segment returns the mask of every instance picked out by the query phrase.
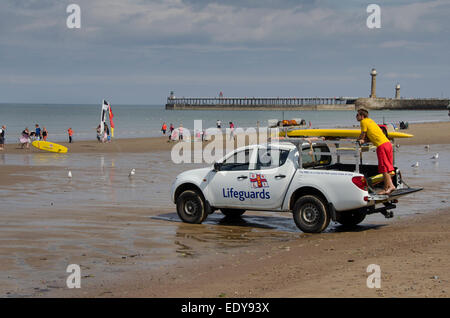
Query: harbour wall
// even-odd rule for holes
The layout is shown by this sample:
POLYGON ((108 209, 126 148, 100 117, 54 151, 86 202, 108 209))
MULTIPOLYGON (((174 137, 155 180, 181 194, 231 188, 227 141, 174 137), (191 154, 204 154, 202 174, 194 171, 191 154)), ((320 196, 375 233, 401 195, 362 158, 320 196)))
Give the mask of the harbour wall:
POLYGON ((356 109, 363 107, 368 109, 375 110, 381 110, 385 109, 396 110, 446 110, 450 102, 450 99, 437 99, 433 98, 425 99, 407 99, 399 98, 401 99, 391 98, 358 98, 355 102, 356 109))

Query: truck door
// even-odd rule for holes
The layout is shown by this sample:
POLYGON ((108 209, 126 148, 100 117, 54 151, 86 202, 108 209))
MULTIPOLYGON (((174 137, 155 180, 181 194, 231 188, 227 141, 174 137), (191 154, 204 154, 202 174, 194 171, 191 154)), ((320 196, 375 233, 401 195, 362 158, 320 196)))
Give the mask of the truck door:
POLYGON ((252 205, 249 199, 251 195, 250 174, 255 168, 255 160, 256 152, 252 148, 238 151, 225 159, 222 164, 220 171, 215 172, 214 176, 211 178, 207 187, 208 197, 212 198, 212 205, 219 208, 240 208, 252 205))
POLYGON ((287 150, 274 148, 258 147, 256 169, 250 173, 250 181, 252 189, 255 190, 265 189, 270 197, 270 200, 251 200, 253 207, 261 209, 277 209, 281 207, 285 194, 295 171, 295 168, 292 160, 287 160, 291 150, 287 150))

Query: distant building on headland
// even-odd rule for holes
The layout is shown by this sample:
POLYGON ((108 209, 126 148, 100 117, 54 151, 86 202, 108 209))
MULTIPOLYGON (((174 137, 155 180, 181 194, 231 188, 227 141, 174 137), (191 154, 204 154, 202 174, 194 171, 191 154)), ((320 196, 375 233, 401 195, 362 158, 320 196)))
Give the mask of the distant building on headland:
POLYGON ((170 91, 170 96, 167 98, 166 109, 181 109, 204 110, 208 109, 219 110, 353 110, 363 107, 368 109, 417 110, 445 110, 450 104, 450 99, 438 98, 401 98, 400 93, 400 83, 395 86, 395 98, 381 98, 376 96, 376 81, 377 71, 373 68, 370 73, 371 77, 371 90, 368 98, 346 97, 243 97, 224 97, 221 91, 218 97, 175 97, 174 92, 170 91))

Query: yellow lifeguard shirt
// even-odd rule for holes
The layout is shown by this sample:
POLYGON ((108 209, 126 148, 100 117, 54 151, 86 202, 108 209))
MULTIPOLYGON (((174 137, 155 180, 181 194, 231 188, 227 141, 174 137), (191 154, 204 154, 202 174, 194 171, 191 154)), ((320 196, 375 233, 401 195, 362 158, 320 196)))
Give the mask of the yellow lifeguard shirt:
POLYGON ((387 142, 389 142, 388 138, 385 136, 382 130, 372 119, 368 118, 364 118, 364 119, 360 121, 361 131, 361 132, 365 132, 369 140, 377 147, 387 142))

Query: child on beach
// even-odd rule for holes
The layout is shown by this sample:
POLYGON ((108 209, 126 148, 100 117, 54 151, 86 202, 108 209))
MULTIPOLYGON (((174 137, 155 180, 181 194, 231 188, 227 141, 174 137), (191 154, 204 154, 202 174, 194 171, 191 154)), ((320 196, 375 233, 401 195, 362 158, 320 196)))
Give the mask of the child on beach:
POLYGON ((35 136, 36 140, 38 137, 40 141, 42 138, 41 129, 37 123, 35 126, 35 136))
POLYGON ((163 135, 166 135, 167 126, 165 122, 164 122, 162 126, 161 130, 163 133, 163 135))
POLYGON ((72 128, 70 128, 68 129, 69 143, 72 143, 72 140, 73 132, 72 128))
POLYGON ((101 125, 98 125, 96 129, 96 131, 97 135, 96 135, 98 142, 101 142, 101 125))
POLYGON ((104 143, 106 142, 110 142, 110 133, 109 128, 107 124, 104 124, 104 129, 102 142, 104 143))
POLYGON ((396 189, 391 178, 390 172, 394 171, 393 160, 393 152, 392 145, 381 129, 373 120, 368 117, 368 111, 361 107, 357 112, 356 117, 360 124, 361 130, 361 134, 358 139, 359 144, 365 143, 367 139, 373 143, 377 147, 376 150, 378 161, 378 167, 379 173, 382 173, 384 178, 384 190, 378 193, 387 195, 396 189))
POLYGON ((42 139, 45 141, 46 141, 48 134, 48 130, 47 132, 46 127, 43 127, 42 135, 42 139))
POLYGON ((31 142, 37 140, 37 137, 35 132, 32 132, 28 135, 30 136, 30 140, 31 142))

